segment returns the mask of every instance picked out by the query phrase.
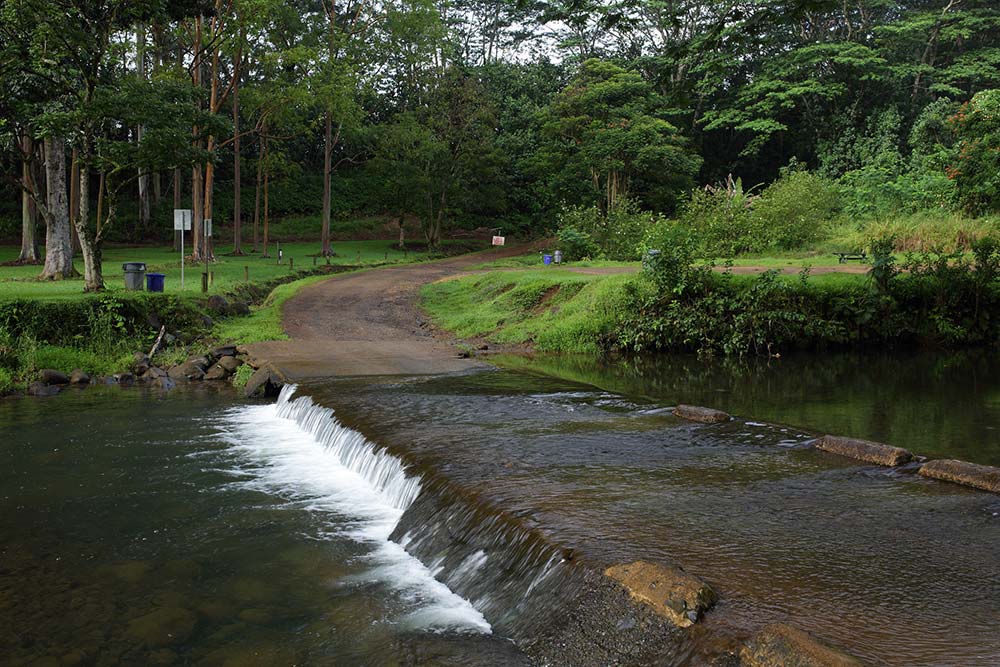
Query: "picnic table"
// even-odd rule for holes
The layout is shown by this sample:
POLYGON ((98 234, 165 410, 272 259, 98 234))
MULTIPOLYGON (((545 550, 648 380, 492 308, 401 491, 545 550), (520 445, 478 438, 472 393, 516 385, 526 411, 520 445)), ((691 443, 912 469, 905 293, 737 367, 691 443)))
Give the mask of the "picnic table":
POLYGON ((837 252, 833 254, 838 255, 838 260, 840 264, 844 264, 852 260, 863 262, 867 260, 866 252, 862 251, 863 252, 837 252))

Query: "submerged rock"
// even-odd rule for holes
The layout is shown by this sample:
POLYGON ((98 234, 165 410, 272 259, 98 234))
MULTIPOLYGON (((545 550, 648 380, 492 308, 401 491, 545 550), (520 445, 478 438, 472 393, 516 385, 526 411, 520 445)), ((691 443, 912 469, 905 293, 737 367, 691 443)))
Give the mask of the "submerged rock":
POLYGON ((39 380, 42 384, 49 385, 64 385, 70 383, 70 378, 65 374, 57 370, 51 369, 41 369, 39 372, 39 380))
POLYGON ((709 586, 698 578, 685 572, 681 567, 673 565, 663 565, 641 561, 613 566, 605 570, 605 575, 621 584, 633 598, 652 606, 657 612, 679 627, 688 627, 694 623, 715 603, 717 596, 709 586))
POLYGON ((711 408, 681 404, 676 406, 673 410, 673 414, 678 417, 692 421, 704 423, 718 423, 727 421, 731 418, 729 414, 725 412, 711 408))
POLYGON ((197 622, 197 617, 194 612, 180 607, 162 607, 150 613, 131 620, 128 624, 127 634, 133 639, 140 641, 149 648, 158 648, 184 642, 192 633, 197 622))
POLYGON ((905 464, 912 460, 912 455, 908 450, 890 445, 859 439, 828 435, 825 435, 816 441, 815 446, 818 449, 873 464, 893 467, 905 464))
POLYGON ((27 394, 34 396, 51 396, 59 393, 61 389, 59 385, 49 385, 39 381, 30 383, 27 389, 27 394))
POLYGON ((765 627, 759 632, 742 648, 740 655, 742 667, 861 667, 862 663, 846 653, 821 643, 802 631, 782 623, 777 623, 765 627))
POLYGON ((919 474, 926 477, 960 484, 995 493, 1000 493, 1000 468, 954 460, 941 459, 943 460, 933 460, 920 467, 919 474))

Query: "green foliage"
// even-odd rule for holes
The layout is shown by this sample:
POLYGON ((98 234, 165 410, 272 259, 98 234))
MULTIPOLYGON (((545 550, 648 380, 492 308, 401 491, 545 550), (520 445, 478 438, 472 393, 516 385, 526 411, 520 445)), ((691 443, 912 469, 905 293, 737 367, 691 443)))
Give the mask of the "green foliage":
POLYGON ((237 368, 232 377, 232 383, 235 387, 240 389, 244 388, 255 371, 253 367, 248 364, 243 364, 237 368))
POLYGON ((885 294, 889 293, 892 281, 898 274, 894 254, 896 238, 892 236, 883 236, 872 239, 869 250, 872 264, 870 272, 875 287, 881 292, 885 294))
POLYGON ((790 250, 805 247, 820 238, 826 225, 833 217, 838 207, 838 194, 830 182, 815 174, 803 170, 789 169, 784 172, 780 178, 765 189, 753 203, 751 215, 753 219, 752 228, 765 232, 767 246, 784 250, 790 250))
POLYGON ((966 210, 973 213, 1000 212, 1000 88, 979 92, 955 114, 952 120, 958 140, 956 160, 948 167, 948 174, 956 183, 960 202, 966 210))
POLYGON ((566 261, 575 261, 594 258, 599 255, 599 248, 592 238, 590 233, 572 225, 561 226, 557 234, 558 246, 566 261))
POLYGON ((754 197, 744 190, 740 179, 729 178, 724 186, 707 188, 693 191, 681 211, 680 222, 691 229, 701 242, 703 254, 716 257, 723 256, 729 257, 748 252, 758 252, 768 247, 767 230, 760 226, 761 221, 753 216, 751 208, 754 197))
POLYGON ((669 221, 660 221, 648 230, 641 245, 644 271, 649 277, 659 292, 683 296, 693 291, 703 290, 709 281, 708 277, 711 271, 709 267, 696 265, 695 261, 698 256, 698 241, 688 228, 669 221))

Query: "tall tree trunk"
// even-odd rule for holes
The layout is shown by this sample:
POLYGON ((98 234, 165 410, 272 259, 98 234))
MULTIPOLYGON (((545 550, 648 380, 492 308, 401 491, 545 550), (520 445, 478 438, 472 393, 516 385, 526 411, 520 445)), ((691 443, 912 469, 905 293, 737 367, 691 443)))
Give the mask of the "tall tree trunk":
POLYGON ((22 139, 22 222, 21 245, 18 262, 22 264, 40 264, 40 256, 37 237, 37 210, 32 199, 30 192, 33 186, 33 180, 31 176, 32 162, 32 156, 34 152, 34 143, 26 133, 22 139))
MULTIPOLYGON (((203 165, 195 164, 192 169, 192 242, 193 246, 192 255, 193 261, 198 262, 203 261, 202 250, 202 239, 203 203, 202 199, 204 192, 203 165)), ((202 41, 202 16, 195 17, 194 28, 195 32, 194 41, 193 83, 196 88, 201 88, 202 82, 202 59, 201 55, 202 41)), ((200 146, 199 130, 196 126, 192 131, 194 143, 196 147, 200 146)))
POLYGON ((80 167, 78 150, 74 148, 71 154, 71 160, 69 194, 69 200, 72 241, 72 248, 75 255, 81 248, 80 241, 76 227, 75 222, 79 212, 80 200, 80 167))
POLYGON ((71 277, 75 273, 72 262, 72 237, 70 228, 69 209, 67 196, 65 142, 62 137, 48 137, 44 141, 47 197, 43 211, 47 227, 45 260, 43 270, 39 278, 52 280, 71 277))
POLYGON ((101 241, 99 233, 95 234, 88 223, 89 215, 89 209, 90 171, 85 162, 80 174, 80 193, 78 214, 74 219, 74 223, 81 245, 81 250, 84 266, 85 292, 93 292, 103 290, 105 286, 103 280, 101 261, 101 241))
POLYGON ((253 223, 253 247, 252 252, 255 253, 259 251, 259 228, 261 201, 263 165, 266 154, 266 144, 263 138, 261 138, 257 164, 255 191, 255 205, 253 223))
MULTIPOLYGON (((150 176, 148 171, 140 168, 138 178, 139 225, 142 234, 149 228, 151 216, 151 197, 150 176)), ((137 54, 136 63, 137 74, 140 80, 146 80, 146 25, 139 23, 136 30, 136 42, 137 54)), ((140 125, 136 129, 136 142, 141 142, 145 131, 144 127, 140 125)))
POLYGON ((233 121, 234 185, 233 230, 233 254, 239 256, 243 255, 242 244, 241 170, 240 128, 239 121, 240 112, 239 97, 239 89, 242 61, 242 50, 245 33, 242 27, 240 33, 240 40, 238 45, 234 62, 233 100, 232 117, 233 121))
POLYGON ((269 258, 268 244, 269 240, 269 169, 266 165, 264 170, 263 193, 263 251, 262 258, 269 258))
MULTIPOLYGON (((173 209, 180 209, 182 200, 181 192, 182 184, 181 172, 180 168, 173 169, 173 209)), ((177 230, 174 233, 174 241, 173 248, 176 253, 182 251, 181 244, 181 240, 182 236, 181 231, 177 230)))
POLYGON ((325 257, 331 256, 332 252, 330 237, 330 230, 331 182, 332 136, 332 112, 328 108, 325 114, 325 144, 324 149, 322 223, 321 237, 322 247, 321 253, 325 257))

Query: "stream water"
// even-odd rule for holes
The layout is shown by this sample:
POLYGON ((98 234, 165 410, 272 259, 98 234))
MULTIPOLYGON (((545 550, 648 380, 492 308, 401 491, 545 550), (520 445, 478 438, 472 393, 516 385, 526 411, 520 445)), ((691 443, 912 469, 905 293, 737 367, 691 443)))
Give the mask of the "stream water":
POLYGON ((997 463, 1000 379, 978 370, 996 360, 955 358, 909 376, 873 359, 822 379, 802 361, 760 369, 707 367, 688 360, 616 367, 578 360, 511 361, 519 368, 445 377, 344 379, 302 385, 275 404, 245 404, 226 391, 185 387, 165 395, 138 389, 92 388, 47 399, 0 400, 0 655, 10 664, 215 664, 514 665, 526 662, 511 640, 526 644, 537 627, 518 620, 559 614, 559 582, 569 581, 560 552, 597 565, 642 559, 676 561, 714 586, 722 600, 681 646, 664 651, 659 664, 702 664, 769 621, 789 622, 874 664, 981 666, 1000 664, 1000 497, 866 465, 801 447, 819 430, 886 439, 919 452, 997 463), (685 424, 668 413, 676 401, 708 404, 753 417, 713 426, 685 424), (882 393, 894 416, 878 421, 872 397, 882 393))

